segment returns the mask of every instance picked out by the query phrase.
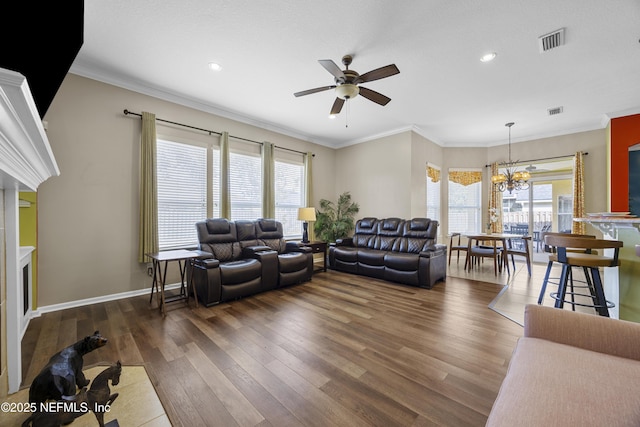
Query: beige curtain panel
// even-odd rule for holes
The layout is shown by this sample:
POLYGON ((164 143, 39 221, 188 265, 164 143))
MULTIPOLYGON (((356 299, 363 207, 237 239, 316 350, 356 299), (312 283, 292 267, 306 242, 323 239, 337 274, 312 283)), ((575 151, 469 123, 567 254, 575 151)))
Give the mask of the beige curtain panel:
POLYGON ((139 237, 138 262, 142 263, 146 263, 150 261, 145 254, 158 252, 159 248, 158 239, 158 228, 157 219, 158 215, 157 196, 156 153, 156 121, 155 114, 146 112, 142 112, 142 123, 140 152, 139 203, 139 237))
POLYGON ((450 170, 448 174, 449 174, 449 181, 457 183, 466 186, 482 181, 482 171, 462 171, 450 170))
MULTIPOLYGON (((584 173, 583 152, 577 152, 575 156, 574 163, 573 190, 573 218, 581 218, 586 217, 584 197, 584 173)), ((586 228, 585 223, 573 221, 572 228, 572 233, 579 234, 585 234, 586 228)))
POLYGON ((275 184, 274 180, 275 174, 274 147, 272 143, 265 141, 262 146, 263 187, 263 198, 262 202, 263 210, 263 218, 275 218, 275 184))
POLYGON ((220 181, 220 187, 221 191, 220 200, 220 217, 223 218, 230 219, 231 213, 230 193, 229 188, 230 183, 229 176, 229 134, 225 130, 220 137, 220 161, 221 163, 220 168, 221 172, 220 181))
MULTIPOLYGON (((312 169, 312 162, 313 156, 312 152, 307 152, 304 157, 305 169, 305 207, 313 207, 313 195, 312 188, 313 190, 312 169)), ((315 233, 314 229, 315 223, 309 223, 308 231, 309 241, 316 241, 315 233)))
MULTIPOLYGON (((490 192, 489 190, 489 208, 487 220, 490 225, 489 229, 493 232, 501 233, 503 229, 502 195, 502 192, 498 191, 489 179, 490 192), (491 222, 491 214, 495 211, 497 215, 497 222, 491 222)), ((491 176, 498 175, 498 164, 499 163, 495 162, 491 165, 490 170, 491 176)))

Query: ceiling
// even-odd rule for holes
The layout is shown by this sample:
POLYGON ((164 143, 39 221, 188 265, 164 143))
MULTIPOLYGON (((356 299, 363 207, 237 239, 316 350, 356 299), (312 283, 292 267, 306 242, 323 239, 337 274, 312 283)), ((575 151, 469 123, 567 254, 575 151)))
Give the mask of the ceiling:
POLYGON ((355 0, 347 1, 288 0, 256 1, 240 0, 85 0, 85 31, 83 44, 70 72, 331 147, 341 147, 408 130, 412 130, 443 147, 481 147, 505 144, 509 133, 503 124, 513 121, 512 142, 604 128, 610 118, 640 113, 640 2, 636 0, 605 2, 598 0, 397 0, 355 0), (383 107, 359 96, 350 100, 336 119, 327 118, 336 95, 331 90, 296 98, 294 92, 334 84, 333 76, 317 62, 329 58, 342 68, 341 59, 346 53, 354 56, 351 68, 361 74, 394 62, 401 73, 363 85, 393 99, 383 107), (541 54, 538 37, 564 27, 566 44, 541 54), (487 52, 497 52, 495 60, 485 63, 478 59, 487 52), (212 60, 221 64, 222 70, 214 73, 207 66, 212 60), (563 106, 563 113, 550 116, 547 109, 563 106))

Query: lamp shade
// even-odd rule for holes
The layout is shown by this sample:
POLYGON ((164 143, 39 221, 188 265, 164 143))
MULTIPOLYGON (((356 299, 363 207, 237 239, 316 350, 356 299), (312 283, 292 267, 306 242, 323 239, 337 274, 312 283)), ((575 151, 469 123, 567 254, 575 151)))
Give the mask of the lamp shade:
POLYGON ((298 220, 307 221, 315 221, 316 219, 316 212, 314 207, 301 207, 303 208, 298 208, 298 220))

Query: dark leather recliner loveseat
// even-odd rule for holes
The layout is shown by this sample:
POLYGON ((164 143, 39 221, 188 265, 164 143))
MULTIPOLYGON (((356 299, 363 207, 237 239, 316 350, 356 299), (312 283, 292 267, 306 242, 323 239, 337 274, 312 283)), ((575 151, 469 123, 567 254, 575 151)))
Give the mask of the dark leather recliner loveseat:
POLYGON ((357 221, 353 237, 339 240, 329 250, 329 264, 332 269, 430 289, 437 281, 446 279, 446 245, 436 244, 438 223, 427 218, 416 218, 409 220, 394 218, 381 219, 373 218, 364 218, 357 221))
POLYGON ((197 294, 200 301, 207 306, 261 292, 310 280, 313 272, 313 258, 312 249, 284 240, 282 224, 272 219, 246 220, 230 221, 226 219, 208 219, 196 224, 200 250, 212 253, 212 258, 195 261, 194 278, 197 294))

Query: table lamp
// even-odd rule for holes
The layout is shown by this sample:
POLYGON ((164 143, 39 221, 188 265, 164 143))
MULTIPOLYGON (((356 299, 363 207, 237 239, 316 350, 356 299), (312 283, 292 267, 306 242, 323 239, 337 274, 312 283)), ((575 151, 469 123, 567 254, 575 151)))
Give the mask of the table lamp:
POLYGON ((309 243, 308 232, 308 222, 312 220, 312 222, 316 220, 316 215, 315 208, 311 207, 302 207, 298 209, 298 220, 303 221, 303 232, 302 243, 309 243))

